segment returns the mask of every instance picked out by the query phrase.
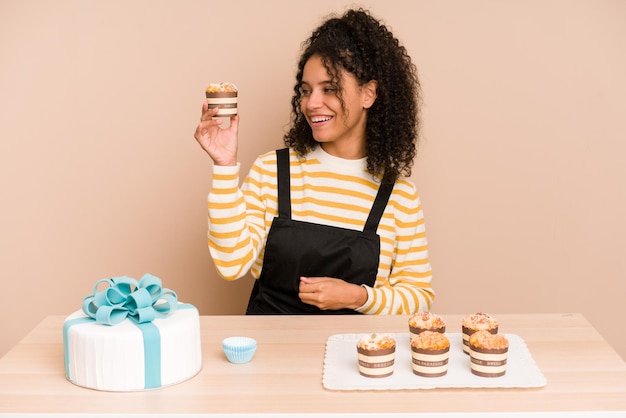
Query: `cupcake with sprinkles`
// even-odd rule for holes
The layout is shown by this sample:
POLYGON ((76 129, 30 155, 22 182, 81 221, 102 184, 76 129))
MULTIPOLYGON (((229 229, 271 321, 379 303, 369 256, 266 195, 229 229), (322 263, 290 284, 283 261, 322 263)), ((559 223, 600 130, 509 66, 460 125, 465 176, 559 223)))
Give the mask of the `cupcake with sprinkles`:
POLYGON ((481 330, 485 330, 493 334, 497 334, 498 332, 499 325, 496 319, 489 314, 482 312, 479 312, 465 316, 462 322, 462 327, 463 349, 464 353, 469 354, 469 338, 474 333, 481 330))
POLYGON ((501 334, 493 334, 486 330, 482 330, 476 332, 469 337, 469 351, 471 372, 475 375, 483 377, 496 377, 503 376, 506 372, 509 343, 506 337, 501 334))
POLYGON ((409 317, 408 321, 410 336, 415 336, 424 331, 428 331, 444 333, 446 329, 446 323, 442 317, 436 314, 429 312, 418 312, 409 317))
POLYGON ((210 83, 206 89, 206 98, 209 109, 215 108, 219 109, 216 116, 221 117, 229 117, 237 114, 238 108, 238 90, 234 83, 226 82, 222 82, 220 83, 210 83))
POLYGON ((380 378, 389 376, 393 374, 394 368, 396 345, 396 339, 388 335, 378 334, 374 333, 361 338, 357 344, 358 363, 359 373, 363 376, 367 377, 380 378))
POLYGON ((415 336, 411 337, 412 369, 414 374, 424 377, 439 377, 447 374, 449 357, 450 343, 448 338, 444 333, 431 331, 424 331, 415 336))

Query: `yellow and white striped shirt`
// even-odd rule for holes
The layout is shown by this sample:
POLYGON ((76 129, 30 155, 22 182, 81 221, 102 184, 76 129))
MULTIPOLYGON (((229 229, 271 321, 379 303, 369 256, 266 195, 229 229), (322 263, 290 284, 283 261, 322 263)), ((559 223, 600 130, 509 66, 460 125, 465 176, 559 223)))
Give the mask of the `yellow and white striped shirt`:
MULTIPOLYGON (((265 241, 273 220, 278 214, 276 153, 272 151, 258 157, 239 189, 239 166, 214 166, 212 188, 208 198, 208 246, 219 275, 226 280, 234 280, 243 277, 249 270, 255 279, 259 277, 263 262, 265 241)), ((396 183, 377 230, 381 243, 381 251, 376 282, 373 288, 364 285, 368 293, 367 302, 356 311, 367 314, 407 314, 429 310, 434 294, 431 285, 432 277, 421 201, 414 184, 409 179, 399 179, 396 183)), ((318 147, 301 161, 294 151, 290 151, 291 191, 292 219, 362 231, 380 184, 366 171, 366 159, 346 160, 329 155, 318 147)))

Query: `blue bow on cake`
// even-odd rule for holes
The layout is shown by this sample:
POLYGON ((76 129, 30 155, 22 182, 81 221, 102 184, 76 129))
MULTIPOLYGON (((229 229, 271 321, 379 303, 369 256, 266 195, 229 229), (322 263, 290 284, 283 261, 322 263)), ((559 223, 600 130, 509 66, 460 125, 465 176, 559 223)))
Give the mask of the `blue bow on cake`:
POLYGON ((156 318, 164 318, 173 313, 178 305, 176 293, 169 289, 164 289, 159 278, 147 273, 138 281, 127 276, 123 276, 100 280, 95 283, 93 295, 86 296, 83 301, 82 308, 83 312, 91 318, 95 319, 97 323, 107 325, 115 325, 128 318, 139 324, 151 322, 156 318), (102 290, 97 290, 101 283, 108 283, 107 287, 102 290))

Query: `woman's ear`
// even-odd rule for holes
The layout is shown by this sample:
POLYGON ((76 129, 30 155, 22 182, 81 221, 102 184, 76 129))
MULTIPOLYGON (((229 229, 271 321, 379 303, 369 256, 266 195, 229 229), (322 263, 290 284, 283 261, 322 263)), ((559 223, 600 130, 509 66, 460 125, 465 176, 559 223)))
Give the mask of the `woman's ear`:
POLYGON ((363 102, 363 107, 368 110, 374 103, 377 97, 377 81, 371 80, 362 86, 363 102))

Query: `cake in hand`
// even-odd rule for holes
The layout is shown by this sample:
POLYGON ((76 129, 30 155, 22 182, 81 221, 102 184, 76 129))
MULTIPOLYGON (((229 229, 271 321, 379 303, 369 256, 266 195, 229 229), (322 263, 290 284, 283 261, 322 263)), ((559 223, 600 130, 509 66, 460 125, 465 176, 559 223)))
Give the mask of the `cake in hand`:
POLYGON ((424 331, 430 331, 444 333, 447 325, 441 316, 428 312, 419 312, 410 316, 408 321, 410 336, 415 336, 424 331))
POLYGON ((193 305, 178 302, 176 293, 162 287, 158 277, 146 273, 139 281, 125 276, 103 279, 96 282, 93 295, 89 295, 83 299, 83 308, 69 315, 64 321, 63 334, 65 373, 68 380, 79 386, 104 391, 136 391, 159 388, 182 382, 196 375, 201 370, 202 360, 199 312, 193 305))
POLYGON ((238 96, 238 92, 237 88, 233 83, 225 82, 213 83, 208 86, 206 90, 206 98, 209 109, 215 108, 219 108, 218 113, 214 116, 225 117, 229 117, 237 114, 238 96))
POLYGON ((447 373, 449 356, 450 344, 449 340, 444 333, 431 331, 424 331, 411 338, 412 366, 414 374, 425 377, 438 377, 443 376, 447 373))
POLYGON ((462 322, 463 352, 469 355, 469 337, 474 333, 480 330, 486 330, 493 334, 498 334, 498 323, 494 317, 486 313, 478 312, 478 313, 465 316, 462 322))
POLYGON ((486 330, 482 330, 476 332, 470 336, 469 341, 470 367, 473 374, 484 377, 498 377, 506 374, 506 368, 509 344, 507 338, 501 334, 493 334, 486 330))
POLYGON ((394 338, 386 335, 372 334, 360 339, 357 345, 358 361, 359 373, 364 376, 369 377, 377 377, 377 378, 390 376, 394 370, 394 362, 395 358, 396 342, 394 338))

